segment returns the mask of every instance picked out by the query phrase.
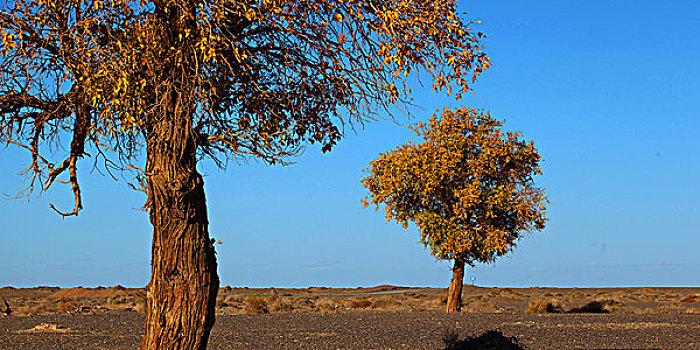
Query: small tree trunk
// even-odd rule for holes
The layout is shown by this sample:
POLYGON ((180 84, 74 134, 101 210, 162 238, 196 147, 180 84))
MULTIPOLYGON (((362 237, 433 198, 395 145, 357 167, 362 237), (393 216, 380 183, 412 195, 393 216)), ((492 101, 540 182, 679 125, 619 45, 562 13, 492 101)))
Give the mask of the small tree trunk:
POLYGON ((148 133, 147 140, 147 166, 148 206, 153 227, 152 262, 152 272, 147 295, 147 315, 145 335, 141 343, 141 350, 164 350, 168 349, 201 350, 206 348, 209 335, 215 320, 215 307, 219 284, 214 246, 209 237, 206 204, 202 178, 196 169, 196 140, 191 124, 191 117, 183 113, 178 113, 177 102, 170 101, 171 107, 148 133))
POLYGON ((447 313, 451 313, 460 312, 462 305, 462 295, 465 261, 462 259, 455 259, 453 270, 453 274, 451 282, 449 287, 446 310, 447 313))

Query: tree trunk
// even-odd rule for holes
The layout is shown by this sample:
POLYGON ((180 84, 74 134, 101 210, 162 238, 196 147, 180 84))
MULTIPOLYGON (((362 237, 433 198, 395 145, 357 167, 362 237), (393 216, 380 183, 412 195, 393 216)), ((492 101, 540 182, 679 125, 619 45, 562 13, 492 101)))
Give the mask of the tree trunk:
POLYGON ((451 282, 449 287, 446 310, 447 313, 451 313, 460 312, 462 305, 462 295, 465 261, 462 259, 455 259, 453 270, 453 274, 451 282))
POLYGON ((179 109, 180 99, 177 92, 172 92, 166 103, 166 111, 149 131, 147 138, 147 166, 148 206, 153 227, 152 264, 152 275, 148 286, 146 331, 141 343, 141 350, 162 350, 171 349, 202 350, 206 348, 209 335, 215 320, 215 307, 219 284, 216 259, 213 244, 209 237, 206 204, 202 178, 196 169, 196 139, 190 114, 179 109))

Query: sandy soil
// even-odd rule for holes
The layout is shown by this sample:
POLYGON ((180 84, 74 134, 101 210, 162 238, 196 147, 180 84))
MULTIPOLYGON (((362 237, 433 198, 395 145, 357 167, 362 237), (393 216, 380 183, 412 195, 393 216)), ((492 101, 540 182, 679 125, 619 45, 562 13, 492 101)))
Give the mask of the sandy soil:
MULTIPOLYGON (((549 288, 507 289, 469 287, 464 292, 465 312, 455 315, 443 314, 445 289, 381 287, 354 289, 273 289, 221 288, 217 321, 211 337, 210 349, 446 349, 449 342, 482 335, 489 331, 498 330, 507 338, 513 338, 525 349, 669 349, 700 350, 700 288, 553 289, 549 288)), ((0 297, 6 298, 16 312, 10 317, 0 317, 0 349, 138 349, 145 316, 138 312, 143 289, 112 288, 89 290, 23 290, 0 288, 0 297)))

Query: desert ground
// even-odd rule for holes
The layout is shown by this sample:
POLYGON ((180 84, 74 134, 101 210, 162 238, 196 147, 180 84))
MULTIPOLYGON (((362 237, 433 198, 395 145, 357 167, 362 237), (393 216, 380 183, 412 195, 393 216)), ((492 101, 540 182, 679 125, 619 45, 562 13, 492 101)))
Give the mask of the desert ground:
MULTIPOLYGON (((700 349, 700 288, 489 288, 466 286, 463 295, 464 305, 462 313, 449 315, 443 313, 446 289, 379 286, 371 288, 344 289, 319 287, 292 289, 221 288, 217 302, 217 322, 210 339, 210 349, 549 349, 700 349)), ((10 287, 0 288, 0 298, 6 299, 11 308, 10 316, 0 316, 0 349, 138 349, 144 321, 145 289, 117 288, 79 288, 63 289, 48 287, 17 289, 10 287)))

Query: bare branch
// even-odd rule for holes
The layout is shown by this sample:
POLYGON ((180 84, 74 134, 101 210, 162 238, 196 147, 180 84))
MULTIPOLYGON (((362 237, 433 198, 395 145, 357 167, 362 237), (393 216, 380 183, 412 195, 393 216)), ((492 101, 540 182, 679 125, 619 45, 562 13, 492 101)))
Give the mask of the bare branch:
POLYGON ((59 214, 64 217, 69 216, 77 216, 79 212, 82 208, 81 193, 79 185, 77 176, 76 161, 77 157, 72 157, 70 161, 69 169, 71 188, 74 195, 75 200, 74 209, 70 212, 63 212, 57 209, 53 204, 49 204, 50 208, 59 214))

